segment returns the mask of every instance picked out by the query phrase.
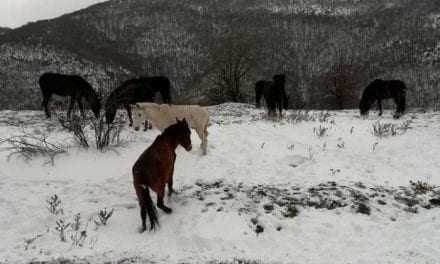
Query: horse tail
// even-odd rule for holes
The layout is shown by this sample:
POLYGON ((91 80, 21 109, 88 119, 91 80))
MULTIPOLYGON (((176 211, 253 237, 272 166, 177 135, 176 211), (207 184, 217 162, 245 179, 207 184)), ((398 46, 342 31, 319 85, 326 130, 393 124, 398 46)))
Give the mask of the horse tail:
POLYGON ((156 229, 155 228, 157 223, 158 226, 160 224, 159 223, 157 215, 157 211, 155 207, 151 198, 150 193, 148 186, 142 186, 142 185, 135 182, 134 181, 134 186, 140 207, 141 207, 141 216, 142 220, 143 230, 146 230, 145 220, 146 216, 147 213, 149 218, 150 224, 150 230, 156 229))

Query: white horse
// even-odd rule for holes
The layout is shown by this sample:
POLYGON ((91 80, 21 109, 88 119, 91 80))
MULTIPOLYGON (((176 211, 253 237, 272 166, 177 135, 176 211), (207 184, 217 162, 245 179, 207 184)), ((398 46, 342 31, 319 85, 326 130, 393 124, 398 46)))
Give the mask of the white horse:
POLYGON ((139 130, 141 126, 143 127, 147 125, 146 121, 150 121, 154 127, 162 131, 171 125, 177 123, 176 119, 182 120, 184 117, 187 121, 189 126, 195 130, 201 140, 201 147, 204 156, 207 153, 208 133, 207 129, 209 121, 209 112, 204 108, 198 105, 175 105, 148 103, 139 103, 131 106, 133 114, 133 126, 135 130, 139 130))

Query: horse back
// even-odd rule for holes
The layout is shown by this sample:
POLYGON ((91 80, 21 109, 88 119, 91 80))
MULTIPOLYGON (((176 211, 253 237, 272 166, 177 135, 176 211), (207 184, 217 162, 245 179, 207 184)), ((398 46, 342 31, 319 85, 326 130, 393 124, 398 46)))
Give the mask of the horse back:
POLYGON ((78 93, 83 93, 83 91, 91 89, 92 90, 90 85, 82 77, 75 75, 69 75, 53 73, 44 73, 39 80, 39 84, 41 89, 44 94, 54 94, 62 96, 72 96, 78 93))
POLYGON ((175 160, 175 153, 172 148, 160 134, 149 148, 147 148, 141 155, 135 163, 132 169, 133 175, 133 179, 135 183, 149 186, 156 193, 164 189, 170 179, 175 160))
POLYGON ((383 98, 384 99, 395 98, 400 96, 404 93, 406 92, 406 86, 404 82, 400 80, 386 80, 388 81, 383 81, 383 84, 379 93, 379 97, 383 98))

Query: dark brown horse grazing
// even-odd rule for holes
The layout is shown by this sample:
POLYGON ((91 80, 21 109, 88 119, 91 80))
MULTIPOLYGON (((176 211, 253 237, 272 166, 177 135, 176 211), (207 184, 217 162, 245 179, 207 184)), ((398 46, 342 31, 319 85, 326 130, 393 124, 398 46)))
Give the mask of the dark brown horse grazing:
POLYGON ((47 118, 51 116, 48 105, 52 95, 53 94, 66 97, 70 97, 70 103, 67 115, 68 115, 69 119, 75 102, 77 103, 83 117, 85 117, 84 108, 82 101, 84 98, 89 104, 94 114, 98 119, 101 106, 100 99, 89 83, 81 77, 77 75, 68 75, 52 73, 44 73, 39 79, 39 83, 43 96, 42 107, 43 105, 47 118))
POLYGON ((394 99, 396 106, 397 106, 396 111, 393 117, 397 119, 404 113, 406 106, 406 92, 407 88, 404 82, 397 80, 386 80, 376 79, 367 86, 364 91, 359 105, 360 113, 362 115, 366 115, 373 104, 377 101, 378 105, 379 112, 379 116, 383 115, 382 114, 382 99, 394 99))
POLYGON ((273 81, 268 81, 262 80, 258 81, 255 85, 256 103, 256 107, 259 108, 260 106, 261 97, 264 97, 268 110, 269 116, 276 115, 276 110, 278 107, 279 114, 281 117, 283 107, 286 111, 288 107, 288 97, 285 91, 285 75, 281 74, 273 76, 273 81))
POLYGON ((111 93, 106 103, 105 110, 106 108, 106 121, 108 124, 112 123, 115 117, 117 110, 121 104, 126 109, 131 126, 133 122, 130 105, 132 105, 141 102, 155 102, 155 95, 158 91, 161 95, 163 103, 171 103, 171 99, 170 82, 168 78, 163 76, 153 76, 151 77, 144 77, 125 81, 111 93))
POLYGON ((140 207, 140 211, 142 222, 142 232, 146 231, 146 214, 148 214, 150 223, 150 230, 154 229, 156 224, 159 224, 156 209, 151 199, 149 190, 150 188, 157 193, 157 206, 166 213, 172 213, 171 208, 165 206, 163 200, 165 192, 165 186, 168 185, 168 193, 169 197, 173 191, 173 175, 176 156, 175 151, 178 145, 183 146, 189 152, 192 148, 190 136, 191 133, 187 121, 183 119, 165 129, 163 133, 157 137, 151 146, 143 152, 134 165, 132 170, 133 174, 133 182, 140 207))

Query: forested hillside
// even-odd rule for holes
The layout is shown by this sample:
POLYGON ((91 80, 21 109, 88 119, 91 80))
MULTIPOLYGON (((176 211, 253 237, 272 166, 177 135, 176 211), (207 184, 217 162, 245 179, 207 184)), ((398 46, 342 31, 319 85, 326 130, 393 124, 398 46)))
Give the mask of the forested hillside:
POLYGON ((14 30, 0 31, 0 109, 34 109, 40 107, 41 97, 37 83, 39 75, 48 71, 80 74, 105 96, 123 80, 141 75, 167 75, 172 82, 177 101, 210 104, 226 101, 253 101, 253 86, 258 79, 270 79, 274 74, 284 72, 287 76, 287 87, 292 108, 336 109, 356 108, 362 88, 375 78, 403 79, 409 87, 408 104, 413 107, 440 107, 440 93, 437 89, 440 77, 439 63, 440 55, 440 4, 435 0, 394 0, 390 1, 344 0, 325 1, 319 0, 231 0, 227 1, 207 0, 112 0, 54 19, 29 24, 14 30))

